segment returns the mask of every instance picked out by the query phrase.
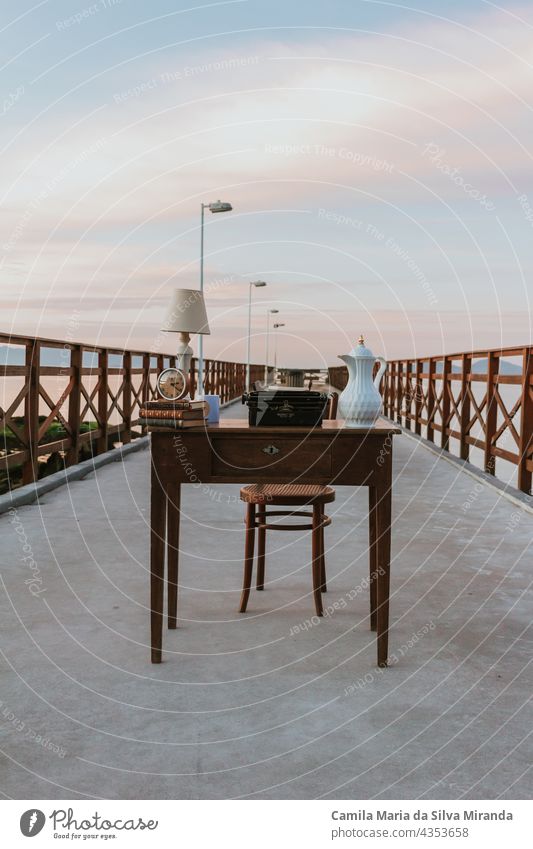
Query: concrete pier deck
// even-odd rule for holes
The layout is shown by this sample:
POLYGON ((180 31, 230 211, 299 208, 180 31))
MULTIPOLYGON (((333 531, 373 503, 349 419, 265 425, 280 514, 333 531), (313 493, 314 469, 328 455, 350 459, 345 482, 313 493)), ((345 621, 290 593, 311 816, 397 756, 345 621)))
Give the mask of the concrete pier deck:
POLYGON ((81 480, 46 494, 40 502, 1 516, 0 790, 5 798, 171 798, 516 799, 531 797, 531 663, 533 644, 530 600, 532 515, 403 435, 395 439, 390 668, 376 670, 375 641, 368 624, 366 491, 338 487, 327 536, 328 610, 322 622, 313 618, 310 569, 310 540, 307 533, 269 535, 265 592, 252 592, 247 615, 236 613, 242 575, 243 513, 236 486, 184 489, 179 629, 164 633, 164 662, 158 667, 149 663, 148 559, 149 451, 140 451, 81 480))

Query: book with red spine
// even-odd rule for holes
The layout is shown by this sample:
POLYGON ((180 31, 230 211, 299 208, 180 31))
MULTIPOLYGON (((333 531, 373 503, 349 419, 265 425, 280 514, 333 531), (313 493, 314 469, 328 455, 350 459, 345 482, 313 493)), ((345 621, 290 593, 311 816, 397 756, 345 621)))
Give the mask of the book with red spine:
POLYGON ((142 417, 138 420, 140 424, 153 428, 163 428, 173 430, 177 430, 191 428, 196 428, 205 427, 205 422, 204 418, 192 419, 162 418, 142 417))
POLYGON ((181 400, 171 401, 160 400, 152 401, 148 401, 143 405, 143 409, 152 411, 155 410, 166 410, 170 411, 187 410, 197 410, 204 411, 207 416, 209 407, 208 402, 201 399, 197 400, 185 399, 181 400))
POLYGON ((202 421, 205 417, 205 411, 201 409, 175 409, 171 410, 163 409, 150 409, 146 407, 142 407, 138 415, 142 418, 147 418, 173 420, 189 420, 189 419, 202 421))

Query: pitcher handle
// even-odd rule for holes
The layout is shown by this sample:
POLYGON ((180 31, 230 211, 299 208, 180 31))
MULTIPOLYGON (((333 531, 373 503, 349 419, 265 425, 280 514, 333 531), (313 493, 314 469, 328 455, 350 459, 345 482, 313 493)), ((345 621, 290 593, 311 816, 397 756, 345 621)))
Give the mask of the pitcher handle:
POLYGON ((380 362, 381 366, 376 375, 374 380, 374 384, 375 388, 379 391, 381 379, 383 375, 387 369, 388 364, 384 357, 380 356, 376 357, 376 361, 380 362))

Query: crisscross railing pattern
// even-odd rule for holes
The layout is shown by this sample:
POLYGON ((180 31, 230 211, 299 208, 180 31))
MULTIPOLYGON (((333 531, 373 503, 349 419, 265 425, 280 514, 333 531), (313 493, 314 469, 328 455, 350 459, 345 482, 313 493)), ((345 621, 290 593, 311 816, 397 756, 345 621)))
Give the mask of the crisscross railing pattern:
MULTIPOLYGON (((66 466, 78 462, 83 446, 89 446, 93 455, 106 451, 114 442, 127 443, 142 431, 131 432, 139 423, 139 411, 143 403, 156 397, 156 376, 163 368, 176 365, 176 357, 158 352, 123 350, 47 339, 0 334, 0 350, 4 353, 0 362, 0 475, 6 476, 10 486, 10 472, 22 468, 22 478, 15 483, 31 483, 39 477, 40 458, 58 453, 66 466)), ((204 365, 204 392, 220 394, 222 404, 239 397, 245 390, 246 366, 238 363, 207 359, 204 365)), ((197 385, 197 367, 193 358, 189 377, 192 396, 197 385)), ((251 381, 261 379, 264 373, 264 365, 251 365, 251 381)))
MULTIPOLYGON (((385 415, 412 431, 448 450, 455 444, 459 457, 469 461, 472 446, 483 451, 483 469, 492 475, 496 474, 496 463, 499 458, 517 466, 517 485, 524 492, 531 493, 533 466, 533 347, 514 347, 502 349, 456 353, 439 357, 391 360, 381 385, 385 415)), ((347 381, 347 371, 343 366, 329 369, 329 382, 337 388, 343 389, 347 381)))

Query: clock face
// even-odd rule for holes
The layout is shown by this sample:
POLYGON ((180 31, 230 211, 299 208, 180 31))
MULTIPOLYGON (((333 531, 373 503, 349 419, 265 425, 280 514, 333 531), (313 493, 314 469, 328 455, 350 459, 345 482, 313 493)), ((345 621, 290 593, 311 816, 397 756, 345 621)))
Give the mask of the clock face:
POLYGON ((173 401, 181 399, 187 392, 187 381, 184 373, 178 369, 174 368, 167 368, 158 375, 157 380, 157 389, 160 395, 166 400, 173 401))

